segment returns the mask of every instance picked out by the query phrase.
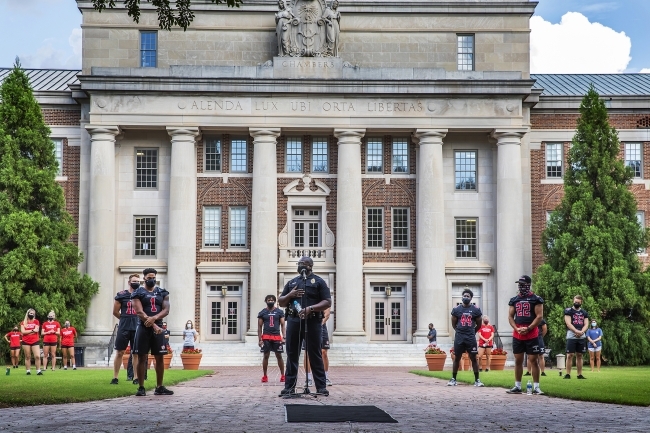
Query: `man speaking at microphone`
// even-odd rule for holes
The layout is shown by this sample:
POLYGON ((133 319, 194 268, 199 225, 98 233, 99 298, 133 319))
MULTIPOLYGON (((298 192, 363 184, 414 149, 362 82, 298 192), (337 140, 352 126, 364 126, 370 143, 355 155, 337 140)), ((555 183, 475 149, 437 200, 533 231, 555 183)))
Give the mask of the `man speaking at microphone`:
POLYGON ((308 257, 302 257, 298 262, 298 270, 299 275, 287 283, 278 301, 279 306, 287 308, 286 344, 287 360, 285 383, 285 388, 280 392, 280 397, 288 396, 295 393, 301 347, 306 332, 307 338, 305 342, 316 388, 316 393, 325 396, 329 395, 326 386, 326 379, 321 352, 322 312, 331 307, 331 297, 330 290, 324 280, 312 272, 313 260, 308 257))

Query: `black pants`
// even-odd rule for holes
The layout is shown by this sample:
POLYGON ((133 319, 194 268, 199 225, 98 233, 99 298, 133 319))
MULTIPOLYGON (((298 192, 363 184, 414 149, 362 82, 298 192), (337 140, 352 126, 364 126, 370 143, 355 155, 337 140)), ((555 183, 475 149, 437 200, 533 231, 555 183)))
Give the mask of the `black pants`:
POLYGON ((291 317, 287 321, 286 334, 286 346, 287 360, 285 378, 285 389, 301 388, 302 384, 297 383, 297 378, 302 341, 305 339, 305 330, 307 330, 307 335, 308 339, 306 343, 313 379, 317 390, 326 389, 325 374, 321 351, 322 319, 318 318, 312 318, 301 321, 300 319, 291 317))

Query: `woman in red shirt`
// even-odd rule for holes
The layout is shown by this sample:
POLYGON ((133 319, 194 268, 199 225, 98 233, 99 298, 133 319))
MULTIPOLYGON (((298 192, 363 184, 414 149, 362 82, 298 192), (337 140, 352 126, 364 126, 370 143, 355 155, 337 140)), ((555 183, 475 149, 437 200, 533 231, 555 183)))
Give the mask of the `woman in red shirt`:
POLYGON ((51 370, 54 371, 56 355, 56 351, 59 339, 61 326, 58 321, 55 320, 55 314, 53 310, 48 313, 48 320, 43 323, 42 327, 44 358, 45 365, 43 369, 47 371, 48 357, 51 362, 51 370))
POLYGON ((35 317, 35 310, 31 308, 27 310, 24 320, 21 322, 20 327, 22 335, 22 346, 25 356, 26 375, 31 375, 31 357, 34 356, 37 370, 37 375, 42 375, 41 368, 41 353, 39 343, 39 322, 35 317))
POLYGON ((73 370, 76 370, 76 366, 74 352, 74 341, 77 336, 77 332, 75 328, 70 326, 70 322, 66 320, 63 327, 60 332, 61 334, 61 346, 63 357, 64 370, 67 370, 68 364, 68 359, 70 359, 72 363, 73 370))
POLYGON ((479 336, 478 345, 478 353, 479 367, 481 372, 482 370, 483 356, 486 355, 485 372, 489 371, 490 364, 491 360, 491 349, 493 348, 494 328, 493 326, 489 324, 489 318, 486 314, 483 317, 483 323, 479 329, 478 336, 479 336))
POLYGON ((8 332, 4 337, 10 346, 10 353, 12 365, 13 368, 18 368, 20 352, 21 334, 19 330, 18 326, 15 326, 12 331, 8 332))

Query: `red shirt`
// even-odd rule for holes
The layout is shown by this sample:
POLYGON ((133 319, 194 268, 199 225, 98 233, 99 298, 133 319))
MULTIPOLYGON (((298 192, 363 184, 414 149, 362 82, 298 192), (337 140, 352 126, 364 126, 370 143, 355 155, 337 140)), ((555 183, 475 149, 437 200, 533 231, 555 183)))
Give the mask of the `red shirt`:
MULTIPOLYGON (((39 336, 37 332, 36 333, 24 334, 22 338, 24 344, 33 344, 39 342, 39 336)), ((26 331, 36 330, 40 323, 35 318, 32 322, 22 323, 22 328, 26 331)))
POLYGON ((11 331, 5 335, 8 336, 10 340, 10 347, 20 347, 21 340, 21 336, 22 334, 18 331, 11 331))
MULTIPOLYGON (((57 331, 61 329, 59 322, 55 321, 46 321, 42 326, 43 332, 45 333, 53 331, 57 331)), ((54 334, 44 334, 43 339, 43 343, 58 343, 58 335, 54 334)))
MULTIPOLYGON (((488 325, 482 324, 479 330, 480 337, 481 336, 484 338, 489 338, 494 332, 494 328, 491 324, 486 324, 488 325)), ((493 340, 491 339, 487 342, 483 341, 485 340, 480 339, 478 342, 479 347, 483 347, 484 345, 491 346, 493 345, 493 340)))
POLYGON ((77 334, 77 332, 75 328, 70 326, 71 327, 65 328, 65 327, 61 329, 61 345, 64 346, 74 346, 74 338, 77 334))

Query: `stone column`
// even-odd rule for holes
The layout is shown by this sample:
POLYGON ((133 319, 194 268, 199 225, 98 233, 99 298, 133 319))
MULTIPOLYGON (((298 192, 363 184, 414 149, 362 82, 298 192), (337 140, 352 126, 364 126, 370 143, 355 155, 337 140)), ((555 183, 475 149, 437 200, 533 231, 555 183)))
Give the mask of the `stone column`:
POLYGON ((524 263, 524 234, 523 222, 524 218, 522 190, 522 170, 521 139, 529 131, 525 128, 500 128, 493 131, 492 135, 497 141, 497 241, 496 298, 498 315, 497 320, 499 333, 505 344, 511 341, 511 328, 508 322, 508 300, 516 294, 517 287, 515 283, 525 270, 524 263))
POLYGON ((276 154, 277 138, 280 134, 280 128, 250 128, 249 133, 254 139, 253 182, 251 220, 251 255, 250 296, 249 300, 250 306, 249 328, 246 339, 256 343, 258 320, 254 312, 260 310, 266 295, 277 292, 277 288, 272 287, 278 282, 277 267, 278 245, 277 208, 277 173, 276 154))
POLYGON ((169 331, 178 336, 184 328, 187 320, 195 320, 196 252, 196 211, 197 207, 196 148, 196 140, 199 134, 199 129, 195 127, 167 127, 167 131, 171 137, 171 154, 168 245, 168 263, 167 280, 164 285, 170 292, 170 313, 167 320, 169 331))
POLYGON ((363 217, 362 194, 361 165, 361 139, 365 134, 365 129, 335 129, 334 134, 338 139, 337 208, 336 258, 337 265, 336 282, 336 327, 333 334, 338 342, 361 342, 366 341, 363 320, 363 217))
POLYGON ((448 307, 449 303, 449 296, 445 272, 446 255, 445 246, 443 157, 442 152, 443 140, 447 133, 447 129, 417 129, 414 136, 419 142, 419 154, 417 171, 418 185, 416 228, 417 303, 417 329, 414 335, 416 343, 427 343, 428 323, 434 322, 440 336, 448 335, 449 331, 448 307))
POLYGON ((90 135, 91 146, 90 151, 89 206, 87 272, 92 279, 99 283, 99 292, 93 297, 88 312, 87 325, 85 334, 91 336, 110 336, 113 330, 112 307, 115 289, 115 231, 116 225, 115 166, 115 138, 121 130, 117 126, 85 125, 90 135))

